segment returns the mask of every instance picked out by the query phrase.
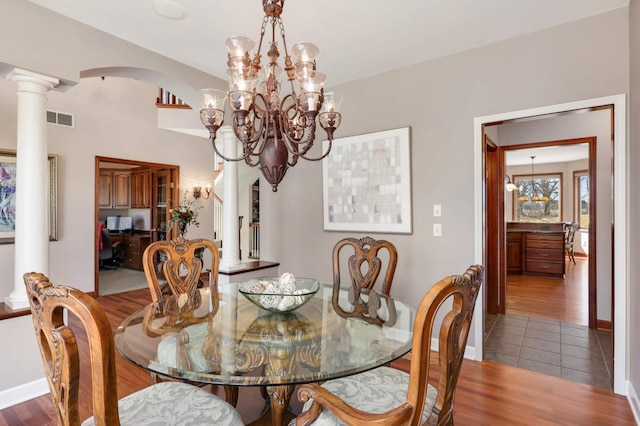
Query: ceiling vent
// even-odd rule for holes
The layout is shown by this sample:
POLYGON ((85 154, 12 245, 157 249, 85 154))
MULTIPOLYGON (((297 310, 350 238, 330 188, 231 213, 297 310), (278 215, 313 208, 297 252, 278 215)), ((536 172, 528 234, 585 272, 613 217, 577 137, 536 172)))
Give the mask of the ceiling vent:
POLYGON ((48 124, 59 125, 59 126, 70 127, 72 128, 75 127, 74 116, 75 115, 71 114, 60 112, 47 110, 47 115, 46 120, 48 124))

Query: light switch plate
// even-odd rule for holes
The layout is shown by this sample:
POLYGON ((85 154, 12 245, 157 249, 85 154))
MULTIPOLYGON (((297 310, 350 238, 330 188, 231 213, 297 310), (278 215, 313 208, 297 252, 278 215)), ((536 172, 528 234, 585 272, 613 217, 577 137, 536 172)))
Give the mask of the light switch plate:
POLYGON ((433 224, 433 236, 440 237, 442 234, 441 224, 433 224))
POLYGON ((434 204, 433 207, 433 217, 441 217, 442 212, 441 209, 441 205, 439 204, 434 204))

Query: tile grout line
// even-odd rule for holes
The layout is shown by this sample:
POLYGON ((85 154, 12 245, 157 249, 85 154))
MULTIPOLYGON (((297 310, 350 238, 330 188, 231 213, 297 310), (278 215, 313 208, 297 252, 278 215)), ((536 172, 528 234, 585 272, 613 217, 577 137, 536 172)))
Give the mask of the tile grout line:
POLYGON ((611 382, 611 371, 610 371, 608 363, 606 362, 606 358, 604 354, 604 350, 601 343, 600 339, 600 335, 598 333, 596 328, 595 334, 598 345, 600 352, 601 357, 602 355, 602 360, 604 364, 608 376, 611 382))
POLYGON ((516 357, 516 361, 515 365, 517 368, 521 358, 520 357, 522 350, 524 346, 524 341, 528 327, 529 323, 529 317, 526 317, 526 324, 524 333, 522 337, 522 342, 521 340, 519 351, 518 349, 518 354, 516 357))

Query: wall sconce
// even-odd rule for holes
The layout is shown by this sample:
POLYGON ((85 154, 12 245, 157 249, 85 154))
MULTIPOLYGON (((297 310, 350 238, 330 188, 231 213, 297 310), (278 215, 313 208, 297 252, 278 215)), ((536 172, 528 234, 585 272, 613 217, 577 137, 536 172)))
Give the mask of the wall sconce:
POLYGON ((506 186, 506 190, 510 192, 518 189, 518 186, 512 183, 510 178, 507 174, 506 176, 507 182, 506 186))
POLYGON ((204 199, 208 199, 212 191, 212 187, 210 183, 202 190, 201 186, 197 185, 193 187, 193 195, 195 199, 197 199, 201 197, 204 199))

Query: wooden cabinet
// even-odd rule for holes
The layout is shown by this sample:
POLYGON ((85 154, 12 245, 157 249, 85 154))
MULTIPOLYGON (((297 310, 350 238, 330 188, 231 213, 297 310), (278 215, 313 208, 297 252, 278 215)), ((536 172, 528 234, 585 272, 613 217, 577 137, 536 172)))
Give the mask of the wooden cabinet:
POLYGON ((522 263, 523 257, 523 240, 522 242, 523 232, 508 232, 507 235, 506 249, 507 257, 507 273, 522 273, 523 267, 522 263))
POLYGON ((525 271, 532 274, 551 275, 563 277, 565 273, 564 244, 564 234, 560 233, 525 233, 525 271))
POLYGON ((134 169, 131 173, 131 208, 151 208, 152 190, 152 186, 151 171, 148 169, 134 169))
MULTIPOLYGON (((174 173, 170 170, 156 170, 152 176, 153 187, 152 198, 152 215, 151 213, 152 227, 151 232, 153 241, 164 240, 169 240, 178 235, 167 225, 170 223, 170 202, 174 188, 174 173)), ((177 200, 177 197, 172 198, 177 200)))
POLYGON ((119 171, 101 170, 99 176, 99 208, 123 209, 131 207, 131 173, 128 171, 119 171))
POLYGON ((150 243, 150 236, 146 235, 127 235, 123 237, 124 249, 124 265, 129 268, 143 270, 142 257, 144 251, 150 243))

